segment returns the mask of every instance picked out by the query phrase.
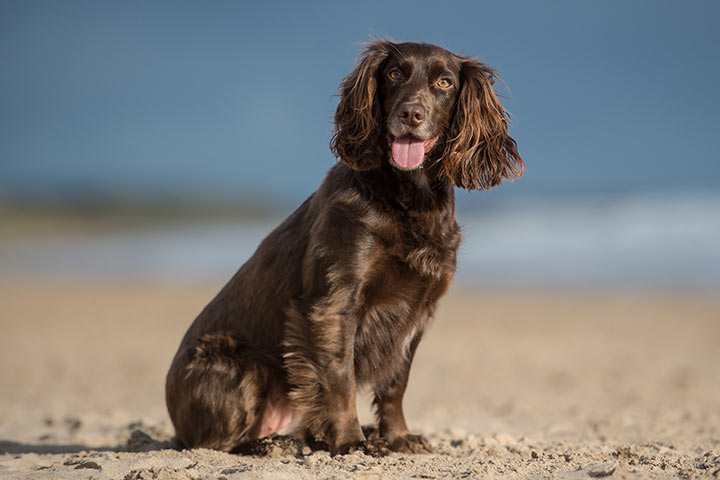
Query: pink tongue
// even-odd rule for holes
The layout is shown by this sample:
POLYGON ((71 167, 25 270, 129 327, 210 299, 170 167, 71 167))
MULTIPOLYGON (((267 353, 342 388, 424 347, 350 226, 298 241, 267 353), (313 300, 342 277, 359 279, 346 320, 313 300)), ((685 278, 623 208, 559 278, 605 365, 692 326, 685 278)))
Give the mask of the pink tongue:
POLYGON ((415 168, 422 163, 425 152, 424 143, 422 140, 418 140, 408 135, 394 139, 391 146, 393 159, 394 159, 395 163, 401 167, 410 169, 415 168))

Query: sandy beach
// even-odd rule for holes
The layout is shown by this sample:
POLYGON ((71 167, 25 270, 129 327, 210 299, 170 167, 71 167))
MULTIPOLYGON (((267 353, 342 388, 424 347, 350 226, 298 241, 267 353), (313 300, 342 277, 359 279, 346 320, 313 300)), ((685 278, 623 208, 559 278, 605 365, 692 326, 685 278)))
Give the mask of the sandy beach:
MULTIPOLYGON (((427 436, 437 451, 434 455, 394 455, 379 460, 359 453, 333 459, 327 453, 269 443, 267 457, 240 456, 205 450, 179 451, 171 448, 172 431, 164 406, 163 377, 185 328, 221 285, 195 285, 174 283, 4 281, 0 285, 0 392, 0 478, 84 479, 329 478, 719 478, 720 469, 720 301, 708 295, 672 292, 596 292, 488 290, 457 288, 443 301, 436 321, 418 350, 405 403, 410 428, 427 436)), ((366 395, 361 400, 360 416, 364 425, 373 422, 366 395)))

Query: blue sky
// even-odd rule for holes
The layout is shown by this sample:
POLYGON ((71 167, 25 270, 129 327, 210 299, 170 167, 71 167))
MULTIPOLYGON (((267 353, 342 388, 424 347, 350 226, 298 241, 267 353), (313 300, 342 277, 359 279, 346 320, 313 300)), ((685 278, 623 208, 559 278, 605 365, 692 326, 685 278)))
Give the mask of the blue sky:
POLYGON ((526 177, 512 186, 513 194, 611 193, 619 192, 720 189, 720 3, 715 1, 646 1, 302 2, 66 1, 0 0, 0 194, 103 193, 150 196, 243 197, 256 194, 295 201, 313 192, 334 160, 328 149, 338 83, 351 70, 361 42, 375 35, 403 41, 424 41, 476 57, 496 68, 510 88, 504 103, 513 116, 512 133, 528 166, 526 177))

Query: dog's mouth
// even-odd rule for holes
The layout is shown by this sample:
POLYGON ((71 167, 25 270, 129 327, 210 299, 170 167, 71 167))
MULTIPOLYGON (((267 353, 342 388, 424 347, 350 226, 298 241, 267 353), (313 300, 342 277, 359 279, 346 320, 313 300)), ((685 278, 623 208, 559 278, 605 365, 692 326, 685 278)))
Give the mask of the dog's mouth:
POLYGON ((426 154, 430 151, 438 140, 437 136, 427 140, 422 140, 410 134, 397 137, 389 135, 387 137, 391 150, 393 162, 402 169, 412 170, 420 167, 426 154))

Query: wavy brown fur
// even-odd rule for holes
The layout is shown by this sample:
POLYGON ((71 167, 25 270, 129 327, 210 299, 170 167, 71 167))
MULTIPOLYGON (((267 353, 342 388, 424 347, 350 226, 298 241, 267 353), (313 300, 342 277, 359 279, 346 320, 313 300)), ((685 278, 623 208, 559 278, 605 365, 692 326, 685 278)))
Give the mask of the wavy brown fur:
POLYGON ((448 131, 445 150, 441 156, 444 174, 457 186, 468 189, 486 189, 500 184, 503 179, 516 179, 522 175, 525 165, 518 152, 516 141, 508 134, 508 125, 509 115, 497 98, 493 88, 496 76, 495 72, 488 66, 476 60, 460 56, 462 62, 461 71, 462 86, 448 131))
POLYGON ((376 72, 394 46, 390 41, 376 41, 366 47, 362 53, 359 65, 351 74, 346 77, 340 87, 340 99, 335 116, 335 131, 329 147, 335 156, 356 170, 367 170, 378 167, 384 156, 382 146, 384 139, 382 132, 382 116, 377 98, 377 83, 376 72))

